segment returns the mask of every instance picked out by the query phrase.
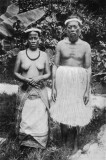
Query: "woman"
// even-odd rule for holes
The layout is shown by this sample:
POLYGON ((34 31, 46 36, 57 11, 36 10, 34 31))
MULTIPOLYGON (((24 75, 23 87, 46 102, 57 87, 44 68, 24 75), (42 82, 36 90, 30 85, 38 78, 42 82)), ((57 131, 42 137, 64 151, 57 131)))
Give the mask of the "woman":
POLYGON ((48 79, 50 75, 50 71, 48 59, 47 54, 38 49, 39 43, 39 36, 41 32, 41 30, 36 28, 31 28, 27 30, 26 29, 25 33, 28 39, 27 41, 29 46, 26 50, 20 51, 17 57, 16 63, 15 66, 14 73, 17 79, 22 82, 22 85, 19 90, 19 96, 20 104, 18 105, 17 112, 17 116, 16 131, 19 135, 19 140, 20 138, 21 145, 33 147, 38 148, 46 147, 48 136, 48 109, 49 107, 47 94, 46 89, 44 84, 44 80, 48 79))

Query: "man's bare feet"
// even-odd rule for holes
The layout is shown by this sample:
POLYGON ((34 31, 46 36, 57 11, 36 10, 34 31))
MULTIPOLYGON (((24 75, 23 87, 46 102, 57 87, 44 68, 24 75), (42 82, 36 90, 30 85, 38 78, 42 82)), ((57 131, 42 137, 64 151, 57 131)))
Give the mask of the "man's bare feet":
POLYGON ((75 149, 72 150, 72 155, 76 154, 78 150, 78 147, 77 146, 73 148, 75 149))

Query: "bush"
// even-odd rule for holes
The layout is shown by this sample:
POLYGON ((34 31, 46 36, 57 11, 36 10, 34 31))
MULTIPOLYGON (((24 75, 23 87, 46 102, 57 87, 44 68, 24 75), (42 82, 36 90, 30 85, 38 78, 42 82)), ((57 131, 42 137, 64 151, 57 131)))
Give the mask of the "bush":
POLYGON ((11 95, 10 96, 4 93, 5 94, 0 94, 0 133, 1 131, 7 133, 11 132, 11 134, 14 129, 15 123, 15 119, 16 103, 16 96, 15 94, 11 95))

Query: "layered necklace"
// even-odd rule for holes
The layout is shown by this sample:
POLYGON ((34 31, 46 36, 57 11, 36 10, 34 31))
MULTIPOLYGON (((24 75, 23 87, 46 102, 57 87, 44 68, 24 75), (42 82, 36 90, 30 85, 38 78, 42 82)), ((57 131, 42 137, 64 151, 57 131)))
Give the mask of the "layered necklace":
POLYGON ((40 56, 40 51, 39 49, 39 53, 37 57, 35 58, 33 58, 29 57, 29 56, 26 48, 26 54, 29 59, 33 61, 37 60, 40 56))

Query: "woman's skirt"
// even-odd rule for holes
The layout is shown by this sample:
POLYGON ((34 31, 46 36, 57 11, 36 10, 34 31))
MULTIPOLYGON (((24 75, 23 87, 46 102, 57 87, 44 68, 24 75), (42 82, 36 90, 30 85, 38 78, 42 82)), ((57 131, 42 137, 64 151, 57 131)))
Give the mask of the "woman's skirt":
POLYGON ((47 142, 48 138, 48 109, 49 105, 48 104, 48 100, 47 93, 45 88, 40 89, 30 88, 29 90, 27 89, 26 91, 22 89, 22 86, 19 93, 20 100, 20 104, 18 107, 17 118, 17 122, 16 127, 19 126, 19 134, 20 144, 26 146, 38 148, 41 148, 46 147, 47 142))
POLYGON ((56 121, 70 126, 80 126, 82 127, 88 124, 92 118, 92 109, 90 106, 90 100, 89 102, 86 106, 84 103, 84 101, 83 99, 86 88, 87 82, 87 70, 81 67, 73 67, 61 66, 57 69, 56 74, 56 85, 57 93, 56 102, 53 103, 50 110, 51 117, 56 121))

